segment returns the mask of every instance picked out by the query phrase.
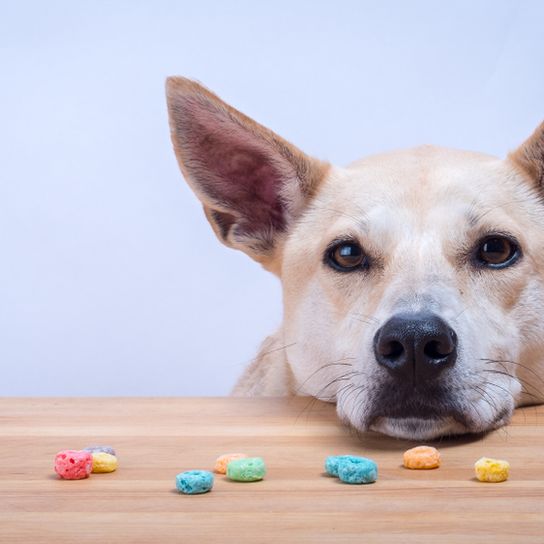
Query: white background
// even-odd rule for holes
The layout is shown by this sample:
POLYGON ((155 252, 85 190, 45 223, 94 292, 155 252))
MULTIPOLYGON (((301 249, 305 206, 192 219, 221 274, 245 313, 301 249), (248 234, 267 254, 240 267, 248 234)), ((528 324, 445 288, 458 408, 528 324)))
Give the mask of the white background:
POLYGON ((280 284, 246 257, 217 243, 198 203, 179 175, 169 139, 163 85, 166 75, 178 74, 197 78, 238 108, 314 155, 342 164, 378 151, 430 142, 502 155, 522 141, 544 117, 544 2, 521 1, 381 2, 374 1, 252 1, 0 2, 0 395, 225 395, 266 334, 273 331, 282 317, 280 284))

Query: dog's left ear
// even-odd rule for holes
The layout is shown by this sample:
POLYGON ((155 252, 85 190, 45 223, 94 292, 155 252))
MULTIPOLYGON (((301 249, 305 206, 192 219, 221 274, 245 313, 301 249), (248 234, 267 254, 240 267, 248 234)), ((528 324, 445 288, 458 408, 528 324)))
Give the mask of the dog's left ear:
POLYGON ((289 228, 302 212, 327 172, 328 165, 306 155, 291 144, 230 106, 200 84, 182 77, 169 77, 166 86, 172 140, 179 164, 186 180, 203 204, 206 215, 219 239, 226 245, 243 251, 272 271, 278 272, 278 249, 289 228))
POLYGON ((531 136, 516 150, 509 155, 510 159, 541 188, 544 189, 544 123, 543 121, 531 136))

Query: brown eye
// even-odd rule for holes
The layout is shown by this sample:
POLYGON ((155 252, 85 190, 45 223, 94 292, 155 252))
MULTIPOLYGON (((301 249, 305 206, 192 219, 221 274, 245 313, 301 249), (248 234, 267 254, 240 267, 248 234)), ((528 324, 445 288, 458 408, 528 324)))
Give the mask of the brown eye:
POLYGON ((327 261, 329 265, 339 271, 345 272, 366 267, 367 261, 366 256, 361 247, 358 243, 350 241, 337 243, 330 248, 327 255, 327 261))
POLYGON ((477 251, 477 259, 481 264, 490 268, 504 268, 512 264, 517 261, 520 255, 520 250, 518 245, 510 239, 504 236, 489 236, 481 241, 477 251))

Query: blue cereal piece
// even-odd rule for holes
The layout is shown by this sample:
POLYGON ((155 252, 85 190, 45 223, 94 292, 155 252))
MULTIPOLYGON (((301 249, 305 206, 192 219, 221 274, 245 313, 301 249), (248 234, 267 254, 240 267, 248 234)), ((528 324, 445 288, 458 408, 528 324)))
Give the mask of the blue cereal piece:
POLYGON ((341 481, 350 484, 367 484, 375 482, 378 476, 378 471, 377 464, 373 461, 369 459, 361 457, 354 457, 350 459, 341 459, 338 466, 338 476, 341 481))
POLYGON ((330 456, 326 458, 325 463, 325 471, 331 476, 338 477, 338 470, 340 462, 346 460, 357 460, 363 458, 351 455, 341 455, 339 456, 330 456))
POLYGON ((212 489, 214 481, 214 477, 211 472, 202 470, 192 470, 190 471, 182 472, 176 476, 176 487, 179 492, 186 494, 200 494, 208 492, 212 489))
POLYGON ((93 453, 106 453, 111 455, 116 456, 116 454, 114 448, 110 446, 106 445, 92 445, 83 449, 83 451, 86 451, 92 454, 93 453))

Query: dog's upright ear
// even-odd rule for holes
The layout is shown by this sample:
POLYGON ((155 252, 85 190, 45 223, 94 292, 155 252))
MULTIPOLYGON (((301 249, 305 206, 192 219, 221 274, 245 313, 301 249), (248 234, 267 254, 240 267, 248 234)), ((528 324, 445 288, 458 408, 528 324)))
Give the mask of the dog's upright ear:
POLYGON ((305 155, 294 146, 233 108, 196 82, 180 77, 167 78, 166 89, 172 140, 179 164, 185 178, 202 202, 207 217, 219 239, 228 246, 242 250, 271 270, 277 268, 278 249, 290 225, 302 211, 327 173, 328 165, 305 155))
POLYGON ((516 150, 509 155, 509 158, 528 176, 536 183, 538 187, 544 190, 544 121, 539 126, 529 138, 516 150))

